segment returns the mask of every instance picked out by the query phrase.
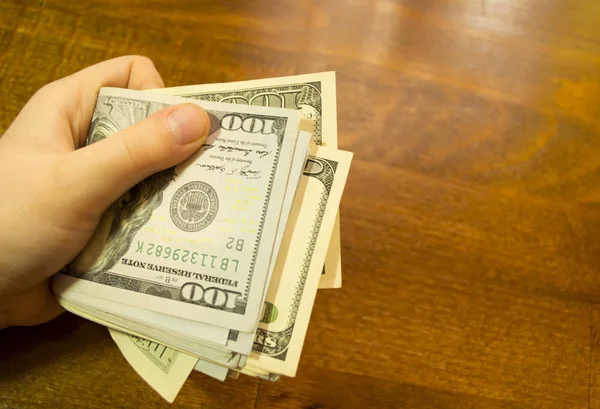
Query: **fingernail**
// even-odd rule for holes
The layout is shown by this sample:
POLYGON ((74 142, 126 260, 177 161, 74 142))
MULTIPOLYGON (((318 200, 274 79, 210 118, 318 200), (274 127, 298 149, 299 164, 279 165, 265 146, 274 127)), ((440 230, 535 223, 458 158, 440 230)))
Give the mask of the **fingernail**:
POLYGON ((207 127, 208 123, 206 115, 203 109, 196 105, 192 104, 183 104, 169 114, 167 119, 169 128, 177 143, 181 145, 186 145, 194 142, 206 136, 207 127))

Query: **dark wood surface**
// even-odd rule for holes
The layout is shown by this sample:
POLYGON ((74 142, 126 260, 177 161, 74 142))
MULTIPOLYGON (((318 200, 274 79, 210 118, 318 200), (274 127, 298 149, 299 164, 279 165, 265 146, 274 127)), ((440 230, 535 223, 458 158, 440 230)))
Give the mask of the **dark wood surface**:
MULTIPOLYGON (((356 153, 341 207, 344 289, 318 293, 297 377, 270 384, 246 377, 221 383, 194 372, 172 408, 600 408, 600 3, 596 0, 420 0, 206 1, 176 0, 30 1, 0 0, 0 131, 4 131, 31 94, 43 84, 110 57, 137 52, 153 59, 168 86, 230 81, 331 70, 338 72, 339 147, 356 153)), ((69 407, 109 408, 170 407, 129 368, 104 328, 68 314, 41 327, 0 330, 0 408, 69 407)))

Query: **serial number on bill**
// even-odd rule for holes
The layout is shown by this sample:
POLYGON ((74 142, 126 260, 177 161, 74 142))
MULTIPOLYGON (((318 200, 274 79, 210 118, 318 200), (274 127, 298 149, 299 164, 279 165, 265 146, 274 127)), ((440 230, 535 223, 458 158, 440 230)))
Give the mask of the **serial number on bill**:
POLYGON ((135 253, 140 253, 149 256, 167 260, 172 260, 213 269, 218 269, 223 271, 238 272, 239 261, 235 259, 222 257, 218 256, 165 246, 158 244, 138 241, 135 253))

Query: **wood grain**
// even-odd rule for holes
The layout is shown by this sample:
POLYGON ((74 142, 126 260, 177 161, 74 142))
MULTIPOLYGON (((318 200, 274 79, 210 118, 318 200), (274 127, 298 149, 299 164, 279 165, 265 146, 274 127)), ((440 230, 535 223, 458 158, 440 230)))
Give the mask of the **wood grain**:
MULTIPOLYGON (((330 70, 337 71, 339 146, 356 154, 341 208, 344 289, 319 292, 297 378, 268 383, 246 377, 221 383, 193 373, 173 407, 190 408, 600 408, 600 74, 600 5, 597 1, 523 0, 459 0, 223 1, 111 0, 78 2, 0 0, 0 131, 4 131, 29 97, 42 85, 106 58, 137 52, 153 59, 168 86, 230 81, 330 70)), ((69 407, 168 407, 125 363, 104 328, 72 316, 33 328, 11 328, 0 332, 0 408, 69 407)))

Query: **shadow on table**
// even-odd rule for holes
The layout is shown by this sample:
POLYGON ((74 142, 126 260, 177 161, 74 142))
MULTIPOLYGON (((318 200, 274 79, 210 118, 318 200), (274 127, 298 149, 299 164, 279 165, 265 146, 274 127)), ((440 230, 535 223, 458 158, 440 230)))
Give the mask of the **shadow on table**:
POLYGON ((102 350, 107 345, 110 338, 106 328, 83 319, 69 313, 65 313, 56 319, 48 323, 32 327, 10 327, 0 331, 0 379, 13 378, 32 373, 35 368, 51 365, 57 361, 62 362, 73 360, 81 350, 102 350))

